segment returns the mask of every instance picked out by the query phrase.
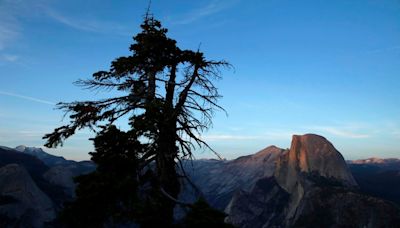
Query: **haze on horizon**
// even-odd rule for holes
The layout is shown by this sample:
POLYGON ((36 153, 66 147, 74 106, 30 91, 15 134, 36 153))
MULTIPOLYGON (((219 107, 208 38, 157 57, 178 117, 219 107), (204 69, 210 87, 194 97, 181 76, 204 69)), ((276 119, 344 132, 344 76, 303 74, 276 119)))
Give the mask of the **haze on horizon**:
MULTIPOLYGON (((210 59, 225 59, 233 65, 236 70, 223 72, 223 80, 217 83, 223 98, 220 104, 228 111, 228 116, 221 112, 215 115, 213 128, 202 136, 217 151, 228 159, 256 152, 269 145, 288 148, 293 134, 317 133, 325 137, 348 159, 375 157, 400 157, 400 63, 400 3, 394 0, 380 1, 264 1, 258 0, 251 3, 241 0, 168 1, 154 0, 150 9, 169 31, 169 36, 177 41, 182 48, 201 49, 210 59)), ((72 83, 81 78, 87 78, 99 70, 108 69, 111 61, 117 57, 129 54, 128 48, 132 41, 131 37, 138 32, 148 1, 77 1, 23 0, 19 1, 5 0, 0 3, 0 145, 12 147, 22 145, 41 147, 44 143, 42 136, 62 124, 62 113, 54 109, 56 102, 92 99, 107 96, 107 92, 94 92, 76 87, 72 83)), ((72 159, 87 159, 92 147, 88 139, 94 135, 84 130, 65 142, 64 147, 46 151, 72 159)), ((209 152, 197 152, 197 158, 214 156, 209 152)), ((126 123, 120 122, 120 128, 126 128, 126 123)))

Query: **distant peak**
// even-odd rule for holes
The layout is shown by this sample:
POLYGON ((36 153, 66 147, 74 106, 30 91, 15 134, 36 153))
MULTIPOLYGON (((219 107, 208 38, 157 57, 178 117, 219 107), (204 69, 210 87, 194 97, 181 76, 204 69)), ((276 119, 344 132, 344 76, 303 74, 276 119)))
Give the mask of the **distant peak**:
POLYGON ((274 153, 281 153, 284 149, 278 147, 274 145, 270 145, 272 146, 269 146, 259 151, 255 154, 253 155, 257 156, 269 154, 274 153))
POLYGON ((20 145, 16 147, 15 150, 16 150, 20 152, 21 152, 25 151, 27 147, 24 145, 20 145))
POLYGON ((263 150, 267 150, 278 149, 282 149, 274 145, 272 145, 267 147, 263 150))
POLYGON ((394 158, 386 158, 370 157, 372 158, 363 159, 353 160, 348 163, 352 164, 386 164, 400 162, 400 159, 394 158))

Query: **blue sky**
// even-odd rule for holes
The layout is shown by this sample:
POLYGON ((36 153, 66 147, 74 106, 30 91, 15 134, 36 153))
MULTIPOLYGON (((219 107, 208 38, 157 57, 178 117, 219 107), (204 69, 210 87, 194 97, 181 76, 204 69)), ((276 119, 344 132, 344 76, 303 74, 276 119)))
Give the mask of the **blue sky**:
MULTIPOLYGON (((236 69, 222 72, 225 78, 217 83, 224 97, 220 103, 228 110, 228 116, 221 112, 216 114, 213 127, 202 136, 224 157, 231 158, 252 153, 272 144, 285 148, 290 146, 291 134, 317 133, 328 138, 347 159, 372 157, 400 157, 400 1, 309 1, 259 0, 255 1, 233 0, 170 1, 152 0, 152 12, 169 30, 170 37, 176 39, 181 48, 197 49, 199 45, 209 59, 227 59, 236 69)), ((0 0, 0 145, 13 147, 22 144, 33 146, 42 146, 44 142, 40 137, 62 124, 62 112, 53 109, 56 102, 92 99, 108 96, 103 92, 95 93, 76 87, 71 83, 80 78, 89 78, 94 71, 107 69, 114 58, 129 54, 128 48, 132 41, 131 37, 138 32, 148 1, 122 1, 0 0)), ((91 142, 87 140, 93 134, 84 130, 64 143, 64 147, 47 151, 73 159, 88 159, 87 151, 92 150, 91 142)), ((197 157, 212 157, 211 153, 203 151, 197 153, 197 157)))

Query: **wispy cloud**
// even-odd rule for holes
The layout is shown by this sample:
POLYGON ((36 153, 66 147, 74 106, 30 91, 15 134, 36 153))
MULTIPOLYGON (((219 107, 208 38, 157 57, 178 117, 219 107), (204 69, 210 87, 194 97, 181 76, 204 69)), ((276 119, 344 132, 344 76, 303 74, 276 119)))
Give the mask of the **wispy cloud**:
POLYGON ((1 51, 8 47, 9 44, 19 36, 20 32, 20 28, 16 15, 17 13, 14 11, 16 3, 14 3, 11 1, 2 1, 0 4, 0 51, 1 51))
POLYGON ((252 140, 261 139, 261 136, 257 136, 255 135, 251 136, 245 135, 238 135, 220 134, 209 134, 211 135, 206 135, 202 136, 202 139, 208 141, 227 141, 246 140, 252 140))
POLYGON ((185 14, 180 17, 174 18, 172 20, 172 24, 183 25, 189 24, 205 17, 215 14, 231 7, 240 1, 238 0, 233 0, 221 1, 213 0, 208 4, 204 7, 193 10, 185 14))
POLYGON ((39 138, 39 139, 45 135, 46 131, 41 131, 25 130, 21 130, 16 133, 24 138, 39 138))
POLYGON ((292 135, 295 134, 303 134, 298 131, 286 131, 274 130, 270 130, 270 131, 263 133, 250 135, 238 134, 210 134, 202 136, 202 139, 209 141, 245 141, 264 140, 290 140, 292 135))
POLYGON ((58 22, 64 25, 74 29, 89 32, 101 33, 105 33, 121 35, 125 36, 130 34, 129 30, 124 26, 120 24, 112 22, 99 20, 93 18, 89 19, 77 18, 64 15, 49 7, 43 7, 44 10, 49 17, 58 22))
POLYGON ((360 133, 360 130, 354 128, 349 126, 314 126, 307 128, 309 129, 322 132, 322 133, 326 133, 337 136, 347 138, 359 139, 372 137, 370 136, 372 135, 364 133, 360 133))
POLYGON ((276 130, 274 131, 270 131, 266 133, 264 137, 267 139, 272 140, 291 140, 292 136, 294 135, 298 135, 305 134, 302 132, 297 130, 285 131, 276 130))
POLYGON ((14 142, 17 144, 22 142, 17 142, 22 140, 27 141, 32 141, 41 140, 41 139, 45 133, 45 131, 22 130, 9 129, 0 129, 0 145, 8 144, 12 142, 14 142))
POLYGON ((386 123, 382 124, 384 131, 389 133, 391 137, 393 137, 397 139, 400 139, 400 123, 396 121, 387 121, 386 123))
MULTIPOLYGON (((47 17, 60 23, 75 29, 88 32, 107 33, 121 35, 130 35, 129 30, 125 27, 119 24, 94 18, 91 19, 72 16, 65 14, 61 14, 51 5, 55 1, 45 0, 37 0, 33 1, 25 0, 0 0, 0 52, 1 52, 8 48, 19 38, 24 36, 23 31, 23 24, 21 19, 29 19, 40 17, 47 17)), ((8 59, 1 57, 3 61, 8 59)))
POLYGON ((392 46, 380 48, 373 49, 368 51, 368 53, 373 54, 381 53, 386 52, 396 51, 400 51, 400 45, 396 45, 392 46))
POLYGON ((75 29, 93 32, 94 31, 96 31, 96 27, 87 23, 80 23, 70 18, 68 18, 48 8, 47 10, 46 8, 47 14, 47 15, 58 22, 75 29))
POLYGON ((48 0, 37 0, 33 1, 23 0, 0 0, 0 64, 14 62, 24 66, 25 65, 19 62, 20 59, 18 55, 10 54, 9 48, 10 50, 17 42, 20 42, 19 38, 23 37, 23 24, 20 19, 31 19, 33 15, 38 15, 40 11, 39 8, 40 5, 46 3, 44 2, 48 0))
POLYGON ((13 22, 9 22, 11 21, 4 20, 2 16, 0 16, 0 51, 4 50, 9 44, 9 43, 19 35, 19 27, 13 22))
POLYGON ((11 93, 3 91, 0 91, 0 95, 8 96, 13 97, 19 98, 35 102, 50 105, 55 105, 56 103, 50 101, 37 98, 23 95, 19 94, 11 93))
POLYGON ((17 61, 19 57, 17 55, 3 54, 1 55, 0 56, 0 61, 13 62, 17 61))
POLYGON ((392 134, 393 136, 400 139, 400 130, 396 131, 393 131, 392 134))

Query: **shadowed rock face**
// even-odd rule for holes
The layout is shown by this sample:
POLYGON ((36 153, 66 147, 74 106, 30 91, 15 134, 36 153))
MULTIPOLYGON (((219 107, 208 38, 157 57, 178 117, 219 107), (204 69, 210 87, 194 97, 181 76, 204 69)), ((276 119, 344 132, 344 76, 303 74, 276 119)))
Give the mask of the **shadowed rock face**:
POLYGON ((0 205, 0 213, 7 218, 9 224, 1 224, 7 227, 15 227, 19 226, 36 227, 43 227, 44 223, 52 221, 55 217, 55 212, 52 201, 39 189, 26 170, 22 166, 15 164, 10 164, 0 168, 0 196, 5 197, 11 200, 4 202, 0 205))
MULTIPOLYGON (((285 150, 282 149, 275 146, 271 146, 262 150, 255 154, 241 157, 231 161, 211 160, 198 160, 191 162, 187 161, 184 165, 186 171, 188 175, 198 188, 202 194, 213 207, 224 210, 231 199, 235 191, 240 189, 242 190, 249 191, 259 179, 273 176, 275 170, 276 162, 279 157, 285 150)), ((186 184, 183 191, 181 193, 180 199, 189 202, 195 201, 195 199, 199 196, 190 184, 186 184)))
POLYGON ((71 198, 75 197, 75 188, 76 186, 73 180, 74 176, 72 172, 69 168, 62 166, 57 166, 50 168, 45 174, 44 172, 43 178, 49 182, 50 183, 54 185, 62 187, 67 196, 71 197, 71 198))
POLYGON ((337 187, 315 187, 306 193, 304 202, 301 209, 301 213, 298 218, 294 223, 293 227, 364 227, 368 228, 383 227, 391 228, 396 227, 400 224, 400 213, 399 209, 389 202, 373 197, 355 192, 349 191, 343 188, 337 187))
POLYGON ((251 191, 247 192, 242 190, 236 192, 227 207, 225 211, 229 213, 230 217, 227 217, 226 222, 233 224, 238 227, 249 228, 258 227, 262 227, 267 224, 270 227, 280 226, 283 222, 285 218, 285 207, 289 201, 290 195, 276 183, 275 177, 267 177, 258 180, 251 191))

